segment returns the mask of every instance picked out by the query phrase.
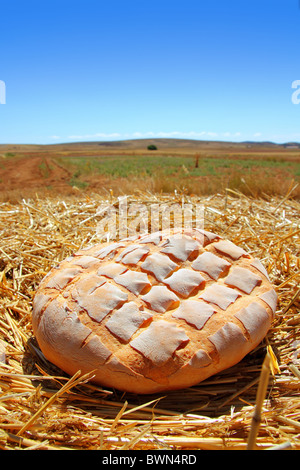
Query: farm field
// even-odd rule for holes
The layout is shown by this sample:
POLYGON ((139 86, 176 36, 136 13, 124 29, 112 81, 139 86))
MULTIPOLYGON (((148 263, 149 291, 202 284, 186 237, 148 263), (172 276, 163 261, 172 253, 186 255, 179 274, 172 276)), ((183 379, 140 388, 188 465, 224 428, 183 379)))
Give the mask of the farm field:
POLYGON ((0 146, 0 327, 0 449, 52 449, 151 450, 246 449, 254 411, 262 364, 267 352, 271 350, 273 359, 255 447, 262 450, 278 446, 300 450, 299 429, 300 413, 299 388, 300 235, 299 231, 300 197, 300 150, 268 144, 264 145, 171 142, 163 140, 157 143, 158 151, 147 151, 148 141, 101 145, 97 143, 47 146, 0 146), (127 195, 129 204, 138 202, 150 211, 152 204, 202 205, 204 212, 204 228, 231 240, 262 261, 278 294, 278 303, 274 322, 264 341, 238 364, 193 387, 176 392, 142 396, 93 385, 88 377, 69 377, 44 357, 33 335, 31 320, 32 302, 39 283, 52 267, 80 248, 104 238, 107 232, 98 233, 97 228, 102 216, 97 210, 101 204, 111 205, 118 211, 120 203, 119 195, 127 195))
MULTIPOLYGON (((273 195, 285 195, 300 179, 300 150, 273 144, 230 144, 207 142, 184 141, 173 139, 155 139, 156 151, 147 150, 150 141, 136 141, 103 143, 70 144, 47 146, 0 146, 0 198, 20 197, 30 193, 43 192, 50 195, 53 191, 71 195, 75 191, 94 192, 100 195, 112 190, 114 194, 125 194, 137 191, 147 191, 158 193, 181 192, 185 194, 205 195, 223 191, 228 188, 253 197, 261 197, 273 195)), ((299 186, 293 190, 293 197, 300 197, 300 190, 299 186)))

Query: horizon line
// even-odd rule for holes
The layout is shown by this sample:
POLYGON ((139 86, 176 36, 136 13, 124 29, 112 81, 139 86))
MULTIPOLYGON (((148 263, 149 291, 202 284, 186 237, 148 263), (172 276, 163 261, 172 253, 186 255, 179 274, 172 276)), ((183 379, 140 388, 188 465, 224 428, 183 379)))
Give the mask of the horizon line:
POLYGON ((282 146, 285 145, 300 145, 300 141, 291 141, 277 142, 273 140, 243 140, 237 141, 217 139, 202 139, 198 138, 178 137, 152 137, 140 137, 120 139, 106 140, 77 140, 67 141, 63 140, 59 142, 45 143, 18 143, 14 142, 6 143, 0 143, 0 146, 13 145, 18 145, 51 146, 59 145, 86 144, 91 144, 96 143, 109 144, 114 142, 116 143, 120 142, 145 141, 153 140, 157 141, 161 140, 199 142, 220 143, 237 145, 238 144, 269 144, 282 146))

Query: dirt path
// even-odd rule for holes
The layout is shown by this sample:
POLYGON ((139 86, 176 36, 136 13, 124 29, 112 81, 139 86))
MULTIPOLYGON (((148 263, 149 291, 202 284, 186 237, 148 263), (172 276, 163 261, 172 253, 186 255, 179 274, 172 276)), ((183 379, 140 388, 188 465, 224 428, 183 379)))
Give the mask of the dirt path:
POLYGON ((89 191, 100 193, 107 184, 107 178, 100 175, 90 175, 90 177, 85 179, 85 184, 76 184, 81 182, 73 179, 73 173, 50 156, 42 155, 31 155, 28 156, 4 158, 0 156, 0 201, 5 201, 16 202, 25 198, 50 196, 59 194, 64 195, 72 195, 84 192, 84 188, 88 188, 89 191))
POLYGON ((0 191, 7 191, 19 189, 41 188, 45 187, 67 185, 71 175, 70 172, 59 165, 53 159, 39 156, 31 156, 33 157, 12 158, 8 160, 4 160, 0 162, 0 191))

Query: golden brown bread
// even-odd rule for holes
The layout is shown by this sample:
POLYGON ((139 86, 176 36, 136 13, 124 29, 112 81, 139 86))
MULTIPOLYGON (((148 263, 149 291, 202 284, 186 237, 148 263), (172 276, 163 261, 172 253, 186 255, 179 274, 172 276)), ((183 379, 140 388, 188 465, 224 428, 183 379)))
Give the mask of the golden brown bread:
POLYGON ((276 309, 277 295, 261 262, 233 243, 207 231, 177 229, 170 232, 159 232, 143 235, 113 243, 99 244, 77 252, 50 271, 41 283, 35 297, 33 307, 33 330, 43 353, 52 362, 68 373, 95 371, 94 381, 104 386, 137 393, 151 393, 191 386, 218 372, 235 364, 259 344, 268 331, 276 309))

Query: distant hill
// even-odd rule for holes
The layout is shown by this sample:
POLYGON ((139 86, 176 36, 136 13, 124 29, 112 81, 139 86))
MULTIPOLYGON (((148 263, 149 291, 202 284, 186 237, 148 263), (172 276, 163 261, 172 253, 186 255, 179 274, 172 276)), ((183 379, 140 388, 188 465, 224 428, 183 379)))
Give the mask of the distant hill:
POLYGON ((147 149, 148 145, 155 144, 157 148, 163 150, 172 149, 183 150, 183 149, 196 151, 207 150, 224 150, 228 149, 243 150, 251 148, 257 150, 262 149, 266 150, 268 149, 272 150, 293 147, 300 148, 300 144, 295 142, 279 144, 272 142, 267 142, 247 141, 241 142, 219 141, 198 140, 188 139, 166 138, 150 138, 146 139, 134 139, 114 141, 91 141, 50 144, 43 145, 35 144, 0 144, 0 153, 11 152, 17 152, 15 153, 26 152, 70 151, 73 149, 84 151, 84 149, 91 151, 104 150, 132 150, 147 149))

